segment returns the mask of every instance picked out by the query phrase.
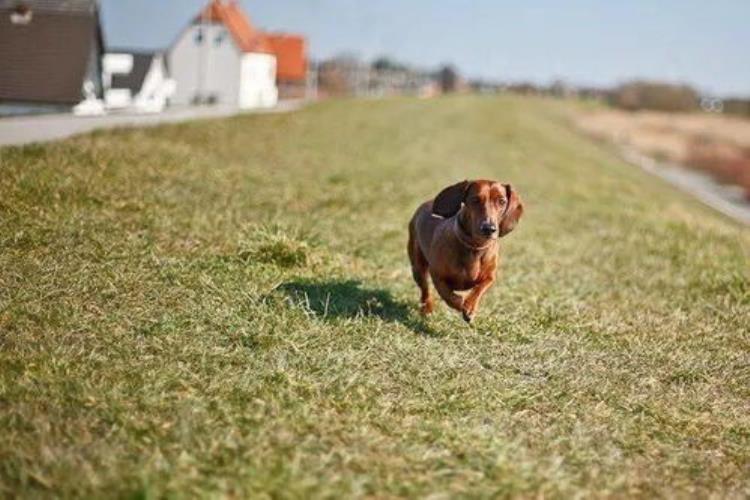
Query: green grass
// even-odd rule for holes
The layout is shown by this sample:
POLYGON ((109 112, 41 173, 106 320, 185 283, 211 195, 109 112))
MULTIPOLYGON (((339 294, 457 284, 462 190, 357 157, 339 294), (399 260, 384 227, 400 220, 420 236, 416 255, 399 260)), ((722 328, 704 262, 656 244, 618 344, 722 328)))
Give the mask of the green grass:
POLYGON ((266 495, 276 497, 512 496, 750 496, 750 233, 620 160, 607 148, 571 132, 559 104, 544 101, 466 96, 431 100, 341 101, 318 104, 300 112, 97 133, 57 143, 0 149, 0 495, 177 497, 266 495), (514 182, 526 202, 526 216, 502 247, 502 278, 486 297, 472 328, 441 304, 433 317, 422 321, 405 251, 406 225, 416 205, 452 181, 479 176, 514 182))

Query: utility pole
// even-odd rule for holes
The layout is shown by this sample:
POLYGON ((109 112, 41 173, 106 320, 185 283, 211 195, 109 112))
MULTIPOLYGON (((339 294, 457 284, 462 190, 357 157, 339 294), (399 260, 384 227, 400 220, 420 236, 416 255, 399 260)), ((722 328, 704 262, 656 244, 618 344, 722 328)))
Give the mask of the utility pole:
POLYGON ((306 84, 306 100, 317 100, 318 96, 318 88, 319 68, 317 62, 310 61, 308 64, 306 84))

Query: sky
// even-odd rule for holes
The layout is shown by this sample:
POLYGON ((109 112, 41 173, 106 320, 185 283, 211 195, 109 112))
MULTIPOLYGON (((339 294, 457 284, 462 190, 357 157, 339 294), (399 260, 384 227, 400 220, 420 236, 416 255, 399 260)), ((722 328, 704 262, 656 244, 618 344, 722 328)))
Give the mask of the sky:
MULTIPOLYGON (((312 58, 322 59, 343 53, 354 54, 367 61, 383 55, 428 69, 447 63, 455 65, 465 77, 519 82, 549 83, 558 78, 574 84, 608 86, 633 78, 665 80, 692 84, 704 92, 722 96, 733 95, 750 96, 750 0, 516 0, 376 0, 240 0, 255 26, 267 30, 306 34, 312 58)), ((106 42, 111 47, 166 48, 207 0, 101 0, 106 42)))

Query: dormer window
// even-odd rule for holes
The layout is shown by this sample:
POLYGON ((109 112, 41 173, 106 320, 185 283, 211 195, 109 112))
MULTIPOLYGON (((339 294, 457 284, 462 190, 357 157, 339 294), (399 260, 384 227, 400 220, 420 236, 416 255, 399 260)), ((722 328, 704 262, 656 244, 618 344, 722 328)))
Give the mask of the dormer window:
POLYGON ((10 15, 10 20, 12 24, 17 25, 28 25, 32 20, 33 16, 33 12, 29 6, 25 4, 21 3, 16 6, 13 10, 10 15))
POLYGON ((221 30, 216 36, 214 40, 214 42, 217 47, 221 45, 224 41, 226 37, 227 32, 225 30, 221 30))

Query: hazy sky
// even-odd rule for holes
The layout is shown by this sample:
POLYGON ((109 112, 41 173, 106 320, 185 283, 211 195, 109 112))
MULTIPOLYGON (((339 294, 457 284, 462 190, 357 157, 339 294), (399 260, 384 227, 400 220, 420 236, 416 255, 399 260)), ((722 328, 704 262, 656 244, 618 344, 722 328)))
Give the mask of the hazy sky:
MULTIPOLYGON (((750 95, 750 0, 533 0, 527 1, 467 0, 241 0, 255 25, 264 29, 302 33, 308 36, 312 57, 323 58, 347 51, 368 60, 383 54, 427 68, 450 61, 466 76, 518 81, 526 79, 544 83, 558 77, 575 83, 607 85, 633 77, 653 78, 690 82, 706 92, 750 95)), ((107 45, 146 48, 166 47, 206 0, 102 0, 107 45)))

